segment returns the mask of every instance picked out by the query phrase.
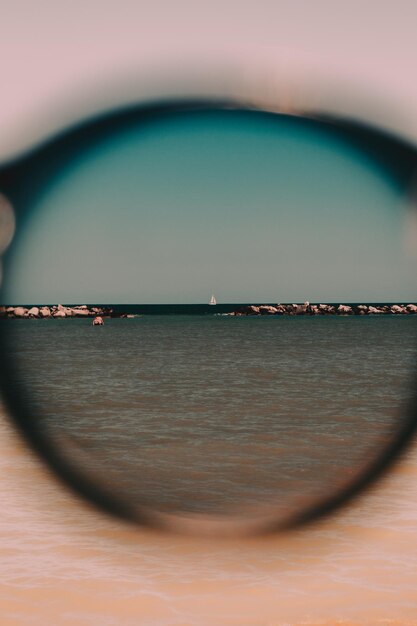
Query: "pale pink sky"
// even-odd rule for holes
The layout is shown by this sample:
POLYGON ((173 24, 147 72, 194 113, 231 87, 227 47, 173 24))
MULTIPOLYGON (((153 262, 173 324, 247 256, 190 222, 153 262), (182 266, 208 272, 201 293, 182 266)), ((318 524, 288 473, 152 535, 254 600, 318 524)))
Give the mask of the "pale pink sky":
POLYGON ((66 3, 53 0, 0 0, 0 160, 20 151, 43 136, 73 120, 100 109, 158 94, 190 92, 265 92, 272 99, 284 89, 291 92, 283 98, 303 100, 306 92, 314 92, 313 100, 323 104, 332 95, 341 109, 371 118, 375 117, 417 139, 417 84, 414 78, 417 49, 414 26, 417 22, 417 3, 413 1, 353 0, 346 2, 330 0, 224 0, 198 1, 188 0, 147 2, 130 0, 75 0, 66 3), (363 99, 351 98, 352 90, 371 98, 372 106, 363 111, 363 99))

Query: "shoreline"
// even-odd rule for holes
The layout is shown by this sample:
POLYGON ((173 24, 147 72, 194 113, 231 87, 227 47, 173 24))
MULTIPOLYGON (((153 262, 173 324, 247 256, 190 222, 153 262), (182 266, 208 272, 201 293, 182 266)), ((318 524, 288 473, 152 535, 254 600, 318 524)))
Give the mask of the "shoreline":
POLYGON ((289 304, 267 305, 250 305, 246 307, 242 307, 233 312, 225 315, 238 316, 281 315, 306 315, 310 316, 323 315, 336 315, 340 316, 359 315, 404 315, 417 314, 417 305, 413 303, 405 304, 387 304, 375 306, 370 304, 357 304, 353 305, 339 304, 313 304, 305 301, 303 304, 289 304))
POLYGON ((4 306, 0 306, 0 319, 39 319, 92 318, 99 316, 105 318, 131 318, 146 314, 151 315, 159 313, 146 311, 150 306, 156 309, 167 306, 176 310, 165 314, 184 314, 180 309, 186 310, 191 307, 198 307, 202 309, 192 314, 206 314, 237 317, 246 316, 291 316, 300 315, 309 316, 326 315, 339 316, 372 315, 417 315, 417 304, 413 303, 405 304, 394 303, 384 304, 322 304, 306 302, 302 303, 281 304, 218 305, 214 306, 198 305, 69 305, 4 306))

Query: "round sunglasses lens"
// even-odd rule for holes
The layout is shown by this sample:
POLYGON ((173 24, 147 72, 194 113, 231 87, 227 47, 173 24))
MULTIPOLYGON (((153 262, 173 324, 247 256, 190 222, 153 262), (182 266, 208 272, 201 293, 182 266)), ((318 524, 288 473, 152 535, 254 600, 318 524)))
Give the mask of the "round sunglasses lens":
POLYGON ((51 148, 23 183, 26 190, 15 201, 19 227, 6 265, 1 326, 7 330, 6 357, 13 362, 13 378, 24 393, 26 410, 41 433, 78 472, 131 506, 197 519, 201 517, 244 519, 272 514, 281 521, 337 492, 359 476, 387 447, 409 418, 417 326, 414 210, 409 195, 410 171, 404 176, 390 150, 373 150, 359 135, 333 124, 253 111, 211 109, 172 112, 146 118, 133 117, 87 136, 69 149, 51 148))

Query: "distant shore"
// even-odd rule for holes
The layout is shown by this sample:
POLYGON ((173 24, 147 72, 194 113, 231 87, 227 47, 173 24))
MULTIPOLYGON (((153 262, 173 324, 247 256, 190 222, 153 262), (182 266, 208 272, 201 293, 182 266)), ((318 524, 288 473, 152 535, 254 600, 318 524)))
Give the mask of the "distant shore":
MULTIPOLYGON (((89 307, 85 305, 64 306, 60 304, 56 305, 26 307, 22 306, 0 306, 0 318, 13 318, 20 319, 24 318, 31 319, 53 319, 79 317, 77 318, 89 317, 93 318, 97 316, 105 317, 109 317, 114 313, 110 307, 89 307)), ((123 313, 117 317, 124 317, 123 313)))
POLYGON ((210 306, 202 305, 142 305, 82 305, 60 305, 12 306, 0 306, 0 319, 54 319, 77 318, 93 318, 97 316, 108 318, 131 318, 148 313, 150 306, 154 309, 169 307, 175 309, 175 313, 180 313, 182 308, 185 315, 187 310, 192 307, 204 314, 220 315, 240 317, 245 316, 289 316, 302 315, 306 316, 329 315, 345 316, 354 315, 410 315, 417 314, 417 304, 413 303, 405 304, 317 304, 306 302, 302 303, 283 304, 239 305, 227 305, 227 311, 224 310, 225 305, 210 306))
POLYGON ((344 316, 349 315, 396 315, 400 314, 404 315, 417 314, 417 305, 413 303, 407 304, 387 304, 383 305, 357 304, 353 305, 339 304, 311 304, 307 301, 302 304, 289 304, 267 305, 251 305, 239 308, 227 315, 238 316, 281 315, 340 315, 344 316))

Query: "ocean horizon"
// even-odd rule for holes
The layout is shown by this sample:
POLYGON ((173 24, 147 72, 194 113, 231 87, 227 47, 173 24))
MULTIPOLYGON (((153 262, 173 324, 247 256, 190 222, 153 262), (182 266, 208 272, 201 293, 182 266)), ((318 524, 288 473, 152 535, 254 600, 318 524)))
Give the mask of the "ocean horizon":
MULTIPOLYGON (((113 303, 80 301, 78 302, 69 301, 59 303, 66 307, 86 306, 89 308, 99 308, 112 309, 116 314, 149 315, 207 315, 226 314, 245 307, 254 306, 276 306, 278 301, 247 302, 227 303, 219 302, 215 305, 210 305, 208 302, 204 303, 113 303)), ((332 302, 324 301, 311 301, 310 304, 323 304, 327 306, 337 306, 341 304, 352 307, 356 307, 360 305, 373 306, 388 306, 413 304, 417 304, 417 300, 377 301, 368 300, 364 301, 344 301, 332 302)), ((2 303, 0 306, 11 306, 15 307, 20 306, 26 308, 48 306, 57 306, 57 302, 39 302, 35 303, 2 303)), ((303 304, 305 301, 294 301, 290 302, 282 301, 278 304, 288 305, 289 304, 303 304)))

